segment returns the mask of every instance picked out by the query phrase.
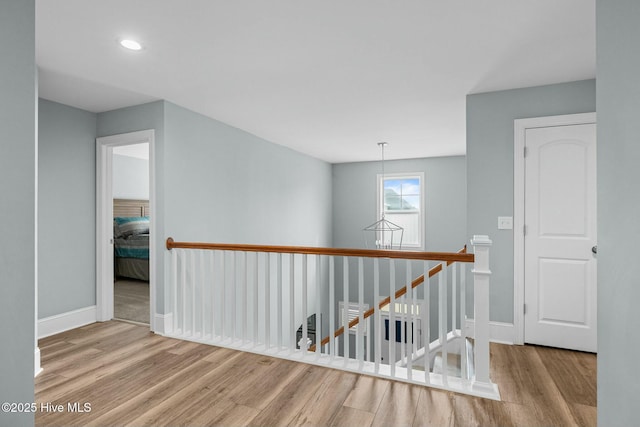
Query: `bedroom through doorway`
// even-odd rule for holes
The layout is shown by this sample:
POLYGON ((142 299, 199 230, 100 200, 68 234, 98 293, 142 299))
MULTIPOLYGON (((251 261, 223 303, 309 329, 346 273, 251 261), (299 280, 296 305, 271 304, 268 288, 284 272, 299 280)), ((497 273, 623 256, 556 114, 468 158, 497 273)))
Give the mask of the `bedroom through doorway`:
POLYGON ((149 206, 149 143, 141 143, 114 147, 112 161, 112 178, 114 246, 114 319, 149 324, 149 239, 150 235, 149 230, 150 211, 149 206))
POLYGON ((115 319, 147 325, 154 332, 155 299, 154 284, 154 245, 155 239, 153 215, 154 211, 154 164, 153 160, 154 130, 149 130, 97 138, 97 162, 98 166, 97 187, 97 253, 97 315, 99 322, 115 319))

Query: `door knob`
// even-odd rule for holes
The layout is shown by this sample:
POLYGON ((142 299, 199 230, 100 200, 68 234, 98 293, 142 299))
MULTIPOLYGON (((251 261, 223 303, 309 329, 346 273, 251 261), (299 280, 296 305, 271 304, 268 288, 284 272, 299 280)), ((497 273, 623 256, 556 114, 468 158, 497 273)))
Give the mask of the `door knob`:
POLYGON ((593 254, 597 254, 597 245, 595 246, 593 246, 592 249, 591 248, 593 254))

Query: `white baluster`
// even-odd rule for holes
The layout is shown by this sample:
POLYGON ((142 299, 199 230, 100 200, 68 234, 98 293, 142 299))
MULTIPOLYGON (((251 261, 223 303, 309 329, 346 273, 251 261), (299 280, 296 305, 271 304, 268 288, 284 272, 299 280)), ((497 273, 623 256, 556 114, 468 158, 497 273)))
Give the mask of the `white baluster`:
POLYGON ((446 386, 448 383, 448 288, 447 283, 448 282, 446 261, 442 263, 442 269, 440 273, 439 283, 440 303, 442 324, 440 322, 440 336, 442 347, 441 346, 442 362, 442 368, 443 382, 446 386))
POLYGON ((211 307, 209 315, 211 322, 211 331, 212 335, 211 339, 215 342, 217 340, 216 335, 216 326, 215 317, 216 313, 215 304, 217 300, 216 295, 215 267, 215 251, 211 250, 209 254, 210 284, 209 285, 211 289, 210 302, 210 307, 211 307))
POLYGON ((172 273, 173 299, 172 330, 172 334, 176 335, 177 331, 178 321, 178 249, 174 249, 171 251, 172 273))
POLYGON ((182 319, 182 328, 181 330, 183 337, 186 333, 186 316, 187 312, 186 299, 186 293, 187 281, 186 277, 188 257, 188 252, 184 250, 183 254, 182 267, 182 272, 181 270, 182 276, 181 284, 182 296, 182 311, 181 315, 182 319))
POLYGON ((406 293, 400 297, 399 303, 400 311, 399 315, 400 319, 400 360, 402 364, 406 364, 406 301, 406 293))
POLYGON ((241 293, 240 299, 241 313, 241 345, 244 345, 247 337, 247 315, 248 317, 247 308, 248 304, 247 285, 248 274, 247 269, 247 252, 242 252, 242 275, 240 291, 241 293))
POLYGON ((196 255, 194 251, 190 251, 190 255, 191 287, 190 285, 191 293, 191 308, 190 306, 191 314, 191 322, 190 335, 193 337, 197 331, 195 331, 196 327, 196 279, 196 255))
POLYGON ((364 320, 363 316, 364 294, 364 273, 363 258, 359 256, 358 261, 358 316, 359 322, 356 328, 356 357, 359 363, 359 369, 362 370, 364 359, 363 352, 364 348, 363 335, 364 320))
POLYGON ((334 332, 335 330, 335 306, 336 302, 335 297, 335 261, 333 256, 329 256, 329 328, 330 336, 329 347, 331 362, 332 362, 337 354, 336 349, 336 340, 334 332))
POLYGON ((367 360, 368 362, 372 362, 373 356, 373 344, 372 335, 373 333, 371 327, 371 316, 369 316, 366 320, 366 325, 367 335, 366 340, 367 344, 367 348, 366 352, 367 356, 367 360))
POLYGON ((406 286, 407 290, 406 295, 407 295, 406 302, 406 319, 410 326, 409 331, 405 332, 406 336, 403 343, 404 345, 407 358, 407 371, 408 379, 412 379, 413 358, 414 354, 413 347, 415 339, 415 331, 413 315, 413 311, 414 304, 412 283, 411 260, 405 260, 406 266, 406 286))
POLYGON ((422 333, 421 329, 418 328, 419 322, 418 323, 420 309, 418 299, 418 292, 417 288, 412 288, 412 309, 411 313, 412 331, 412 362, 417 356, 417 352, 419 348, 419 344, 421 341, 422 333))
POLYGON ((350 341, 349 337, 350 331, 348 326, 349 320, 348 321, 349 298, 349 260, 347 257, 343 257, 343 326, 344 334, 343 332, 344 352, 344 362, 345 366, 346 366, 350 357, 350 341))
POLYGON ((297 329, 295 319, 295 255, 290 253, 289 260, 289 330, 291 334, 290 343, 290 353, 296 352, 297 336, 297 329))
POLYGON ((200 321, 201 325, 201 339, 205 339, 205 332, 206 330, 205 323, 206 318, 205 313, 205 264, 204 259, 205 255, 205 251, 200 251, 199 263, 200 265, 200 273, 201 305, 201 317, 200 321))
POLYGON ((396 339, 396 315, 395 282, 395 260, 390 258, 390 287, 389 324, 389 355, 390 373, 391 377, 395 377, 395 365, 396 361, 395 357, 396 339))
POLYGON ((452 275, 451 284, 452 282, 452 307, 451 311, 452 327, 452 331, 457 335, 456 331, 458 328, 457 321, 458 323, 457 310, 457 263, 453 263, 451 267, 450 267, 452 275))
POLYGON ((231 301, 230 306, 230 315, 231 321, 230 323, 231 331, 230 335, 231 339, 231 343, 235 343, 236 337, 236 330, 237 318, 236 314, 237 306, 236 292, 237 278, 237 252, 233 251, 230 254, 232 258, 231 269, 230 290, 229 292, 231 301))
POLYGON ((427 260, 423 261, 424 293, 421 312, 422 326, 424 333, 424 339, 423 343, 424 347, 424 359, 425 381, 428 385, 430 382, 430 344, 431 340, 430 333, 430 290, 431 280, 429 276, 429 264, 427 260))
POLYGON ((375 306, 374 317, 374 328, 376 332, 375 339, 375 372, 378 373, 379 371, 381 360, 381 342, 384 338, 383 329, 381 325, 381 319, 379 306, 380 296, 379 263, 379 258, 373 258, 374 270, 374 302, 375 306))
POLYGON ((258 319, 259 311, 258 305, 259 295, 259 253, 255 251, 254 255, 253 276, 253 300, 252 298, 253 306, 252 314, 253 324, 253 347, 256 347, 259 341, 258 319))
POLYGON ((277 301, 276 305, 277 313, 277 341, 278 353, 282 348, 282 327, 283 323, 282 296, 282 254, 278 252, 277 257, 277 269, 276 273, 277 293, 277 301))
POLYGON ((316 287, 315 298, 316 302, 315 323, 315 344, 316 358, 319 358, 322 349, 320 343, 322 338, 321 323, 321 273, 321 259, 320 255, 315 255, 316 271, 316 287))
POLYGON ((301 303, 302 310, 302 339, 299 346, 302 352, 302 356, 305 357, 307 354, 308 344, 308 335, 307 320, 308 316, 307 307, 307 288, 308 280, 307 276, 308 262, 308 258, 307 254, 302 254, 302 290, 301 294, 302 304, 301 303))
POLYGON ((220 336, 222 341, 226 340, 227 336, 226 329, 226 285, 227 282, 226 277, 226 251, 221 251, 221 263, 220 270, 221 274, 220 285, 220 299, 219 303, 220 319, 220 336))
MULTIPOLYGON (((365 321, 366 323, 363 325, 363 329, 366 330, 366 350, 365 348, 366 356, 366 361, 371 362, 373 358, 373 350, 372 337, 373 333, 371 327, 371 317, 366 318, 366 321, 363 316, 361 322, 365 321)), ((373 303, 375 306, 376 302, 374 299, 373 303)))
POLYGON ((264 314, 265 336, 265 351, 268 351, 271 345, 270 342, 270 334, 271 330, 270 323, 271 290, 270 269, 270 254, 265 252, 264 257, 264 268, 265 272, 264 293, 264 314))

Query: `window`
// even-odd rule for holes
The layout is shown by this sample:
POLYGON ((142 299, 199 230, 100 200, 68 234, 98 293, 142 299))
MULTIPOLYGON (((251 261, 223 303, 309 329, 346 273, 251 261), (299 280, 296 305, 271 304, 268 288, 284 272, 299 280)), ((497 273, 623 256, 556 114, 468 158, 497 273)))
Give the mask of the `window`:
MULTIPOLYGON (((410 173, 408 174, 385 174, 383 180, 382 175, 378 175, 378 218, 384 214, 385 219, 404 228, 401 248, 424 249, 423 238, 424 233, 423 218, 424 201, 422 187, 424 173, 410 173)), ((394 235, 394 245, 396 239, 394 235)))

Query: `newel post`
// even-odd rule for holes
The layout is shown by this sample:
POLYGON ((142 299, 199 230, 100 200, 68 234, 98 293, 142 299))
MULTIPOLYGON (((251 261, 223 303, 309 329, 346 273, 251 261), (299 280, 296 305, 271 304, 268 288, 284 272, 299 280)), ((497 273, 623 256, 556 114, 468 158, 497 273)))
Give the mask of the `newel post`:
POLYGON ((490 286, 490 279, 491 273, 489 265, 489 252, 492 242, 487 235, 474 235, 471 243, 473 247, 475 258, 472 272, 474 279, 474 347, 475 375, 472 382, 472 387, 478 391, 484 391, 491 394, 497 393, 497 386, 491 383, 489 374, 490 362, 489 338, 490 286))

